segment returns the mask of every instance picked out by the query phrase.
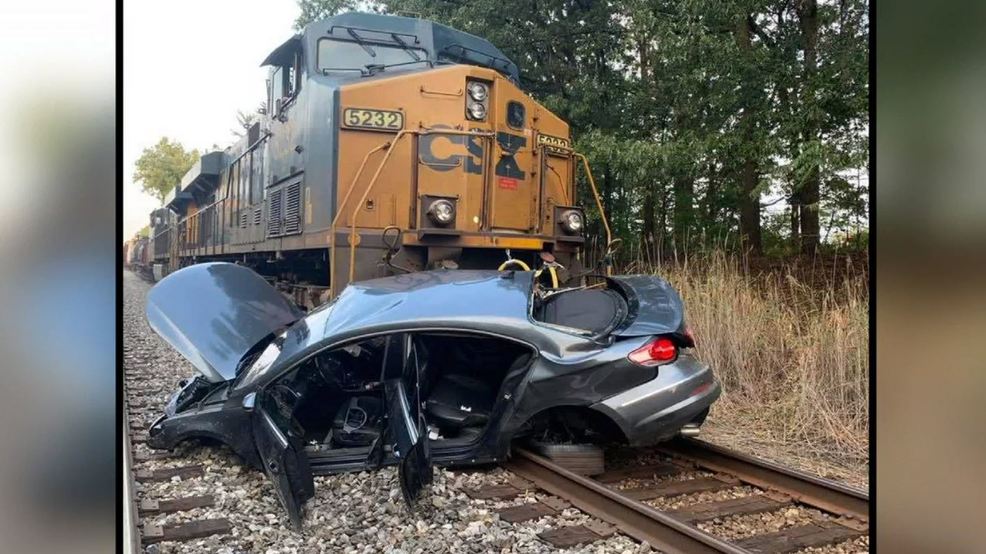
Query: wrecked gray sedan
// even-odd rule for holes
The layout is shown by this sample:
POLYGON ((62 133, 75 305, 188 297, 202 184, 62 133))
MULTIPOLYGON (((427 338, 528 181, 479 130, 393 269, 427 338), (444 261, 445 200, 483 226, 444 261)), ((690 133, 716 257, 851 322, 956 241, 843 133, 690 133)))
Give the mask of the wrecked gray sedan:
POLYGON ((207 263, 184 268, 161 281, 148 294, 147 316, 152 328, 198 368, 202 375, 183 382, 149 432, 149 446, 169 450, 188 438, 218 439, 270 477, 293 524, 300 527, 304 502, 314 494, 312 475, 397 465, 403 498, 410 504, 432 475, 432 464, 461 465, 495 462, 509 456, 511 440, 550 433, 575 442, 623 442, 633 445, 653 444, 701 424, 721 390, 710 369, 694 358, 679 296, 664 280, 653 276, 608 277, 603 288, 541 289, 531 272, 452 270, 424 271, 351 284, 337 299, 305 315, 250 268, 226 263, 207 263))

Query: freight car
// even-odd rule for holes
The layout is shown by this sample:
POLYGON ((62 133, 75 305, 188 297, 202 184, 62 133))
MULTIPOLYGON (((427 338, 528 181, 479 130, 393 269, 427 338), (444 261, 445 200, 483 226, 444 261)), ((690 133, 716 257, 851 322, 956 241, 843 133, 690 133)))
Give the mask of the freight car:
POLYGON ((146 278, 151 278, 150 240, 147 236, 136 235, 125 243, 123 252, 124 266, 134 272, 146 278))
POLYGON ((544 278, 555 285, 583 272, 580 253, 585 242, 586 213, 577 203, 579 180, 589 185, 608 242, 609 231, 586 159, 572 150, 568 124, 520 90, 517 65, 485 39, 418 18, 358 13, 349 13, 314 22, 273 50, 261 64, 268 67, 267 96, 258 121, 230 148, 205 154, 167 196, 165 207, 151 213, 151 261, 155 280, 183 266, 206 261, 227 261, 247 265, 291 294, 300 305, 312 307, 337 295, 348 282, 432 268, 548 268, 544 278))

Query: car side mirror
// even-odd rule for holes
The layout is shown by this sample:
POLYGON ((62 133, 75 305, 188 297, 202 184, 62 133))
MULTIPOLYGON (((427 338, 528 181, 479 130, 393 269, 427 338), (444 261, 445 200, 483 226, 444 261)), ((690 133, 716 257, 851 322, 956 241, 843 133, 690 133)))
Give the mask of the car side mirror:
POLYGON ((254 410, 256 399, 256 392, 251 392, 244 396, 242 402, 242 406, 245 411, 250 412, 254 410))

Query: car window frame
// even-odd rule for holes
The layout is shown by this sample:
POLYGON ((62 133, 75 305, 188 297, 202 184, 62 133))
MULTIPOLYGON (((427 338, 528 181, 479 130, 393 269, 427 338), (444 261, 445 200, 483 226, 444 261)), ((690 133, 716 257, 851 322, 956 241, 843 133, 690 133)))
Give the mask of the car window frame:
MULTIPOLYGON (((449 327, 428 327, 426 328, 403 328, 396 330, 377 331, 336 341, 309 354, 300 360, 292 363, 282 370, 273 375, 265 382, 255 388, 259 393, 288 373, 317 356, 330 350, 346 346, 383 335, 418 334, 432 332, 443 332, 489 336, 515 342, 523 345, 532 351, 532 363, 536 358, 541 356, 541 351, 537 346, 526 340, 493 332, 449 327)), ((406 362, 407 353, 405 350, 402 362, 406 362)))

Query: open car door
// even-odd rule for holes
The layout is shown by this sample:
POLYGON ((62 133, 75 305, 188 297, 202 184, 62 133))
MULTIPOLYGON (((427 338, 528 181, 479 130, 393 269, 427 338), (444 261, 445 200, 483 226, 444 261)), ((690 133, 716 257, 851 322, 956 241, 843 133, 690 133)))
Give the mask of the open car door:
POLYGON ((314 495, 314 484, 310 466, 299 437, 300 432, 290 415, 285 416, 283 410, 279 409, 267 391, 257 393, 253 419, 253 431, 255 443, 264 466, 264 471, 273 484, 282 505, 288 513, 292 527, 299 531, 302 526, 302 510, 306 501, 314 495))
MULTIPOLYGON (((433 476, 425 419, 421 407, 418 376, 419 363, 410 334, 402 336, 404 356, 391 356, 394 352, 388 352, 388 359, 404 360, 402 364, 390 363, 385 364, 385 379, 384 383, 385 397, 389 412, 388 431, 391 437, 394 456, 399 459, 398 475, 402 494, 409 507, 413 508, 416 499, 423 487, 432 482, 433 476)), ((397 341, 391 341, 391 346, 396 346, 397 341)))

